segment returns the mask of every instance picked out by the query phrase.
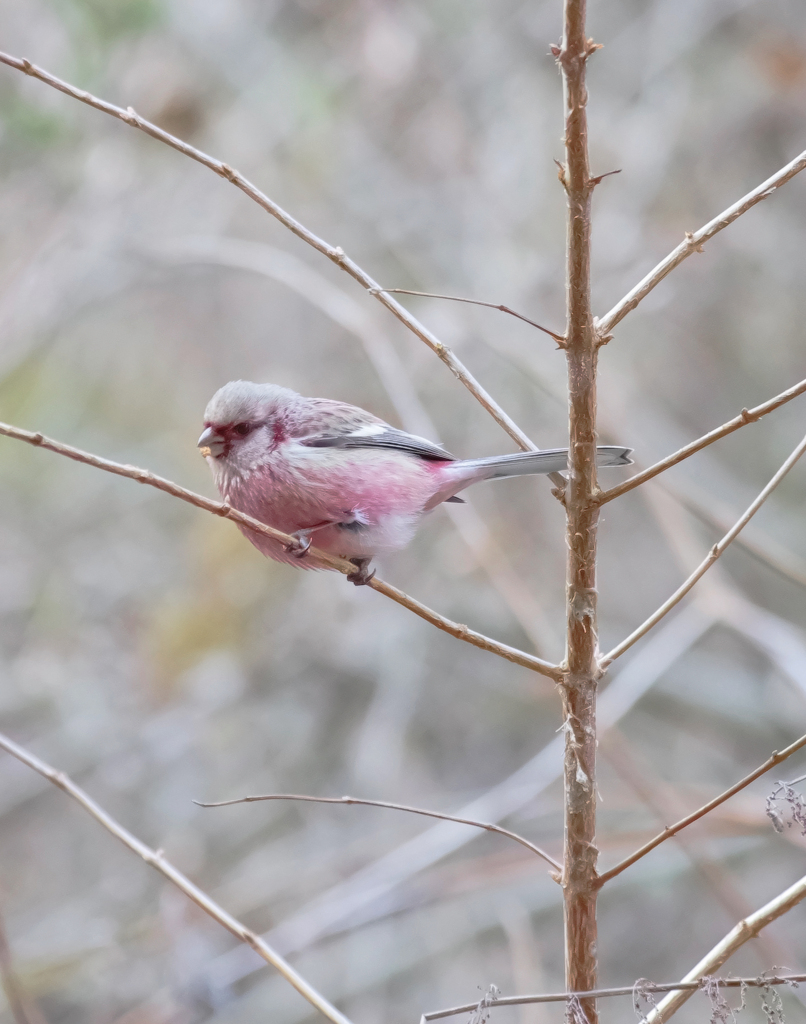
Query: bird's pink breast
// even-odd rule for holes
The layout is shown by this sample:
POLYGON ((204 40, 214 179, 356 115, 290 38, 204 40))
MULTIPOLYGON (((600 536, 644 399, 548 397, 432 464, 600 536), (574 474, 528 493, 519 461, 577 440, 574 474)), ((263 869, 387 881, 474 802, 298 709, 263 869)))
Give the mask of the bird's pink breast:
MULTIPOLYGON (((311 538, 314 545, 332 553, 350 557, 373 554, 377 551, 399 548, 407 544, 426 505, 440 486, 441 471, 450 463, 427 462, 403 453, 363 449, 351 451, 304 448, 293 444, 280 444, 268 461, 244 478, 233 478, 222 488, 233 506, 284 532, 293 533, 330 521, 356 524, 352 529, 334 526, 316 531, 311 538)), ((250 540, 266 554, 283 561, 296 561, 274 541, 246 532, 250 540)))

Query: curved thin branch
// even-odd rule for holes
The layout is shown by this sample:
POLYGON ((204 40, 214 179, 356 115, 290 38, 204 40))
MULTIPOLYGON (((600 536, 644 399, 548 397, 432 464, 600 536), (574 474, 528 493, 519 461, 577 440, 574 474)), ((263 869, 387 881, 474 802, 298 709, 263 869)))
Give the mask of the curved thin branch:
POLYGON ((806 450, 806 436, 727 534, 712 548, 708 555, 689 577, 662 606, 629 636, 601 659, 600 666, 603 670, 648 632, 683 599, 705 573, 718 559, 788 473, 806 450))
MULTIPOLYGON (((222 503, 207 498, 144 469, 111 461, 35 433, 0 422, 0 434, 43 448, 90 466, 152 486, 197 507, 265 535, 283 544, 294 543, 294 538, 222 503)), ((457 623, 441 615, 392 585, 375 577, 368 586, 416 614, 441 630, 472 645, 556 680, 563 675, 560 667, 485 636, 463 624, 457 623)), ((330 569, 349 575, 356 567, 347 560, 331 555, 312 546, 306 556, 311 558, 316 567, 330 569)))
POLYGON ((233 184, 298 237, 324 255, 357 281, 435 353, 522 450, 538 450, 531 440, 487 392, 449 348, 395 300, 383 291, 378 283, 338 247, 330 245, 299 222, 229 165, 201 151, 144 119, 131 108, 124 109, 101 99, 58 78, 27 60, 0 52, 0 62, 26 74, 73 98, 122 121, 204 165, 233 184))
POLYGON ((247 928, 214 901, 168 861, 159 850, 153 850, 121 825, 64 773, 55 769, 0 732, 0 747, 38 773, 74 799, 116 838, 172 882, 204 911, 278 970, 300 994, 334 1024, 351 1024, 348 1018, 333 1006, 302 977, 294 968, 259 936, 247 928))
POLYGON ((694 233, 686 232, 685 239, 634 287, 624 298, 596 323, 597 332, 603 337, 607 336, 620 321, 632 310, 673 270, 694 252, 702 252, 702 245, 754 206, 772 194, 806 167, 806 150, 796 158, 741 199, 694 233))
POLYGON ((633 489, 700 451, 714 442, 778 409, 806 391, 806 379, 764 403, 750 410, 745 409, 737 416, 639 473, 611 488, 600 493, 596 500, 600 505, 610 501, 633 489))
POLYGON ((768 925, 791 910, 806 898, 806 875, 758 910, 741 921, 681 980, 683 984, 660 1002, 645 1018, 646 1024, 664 1024, 691 996, 695 989, 688 984, 698 982, 720 968, 730 956, 768 925))
POLYGON ((689 825, 703 817, 749 785, 777 765, 780 764, 806 745, 806 734, 780 752, 775 752, 760 766, 737 783, 673 825, 667 826, 664 830, 633 853, 599 876, 598 885, 601 886, 621 873, 668 839, 676 835, 689 825))
POLYGON ((385 288, 380 289, 388 294, 403 294, 440 299, 481 306, 494 309, 512 315, 545 333, 555 340, 560 348, 565 348, 565 337, 539 324, 505 305, 463 297, 398 288, 385 288))
MULTIPOLYGON (((495 1007, 560 1002, 566 1002, 571 999, 598 998, 676 991, 685 991, 692 994, 702 987, 700 981, 668 983, 652 983, 642 980, 629 986, 598 989, 582 992, 571 992, 493 998, 485 1005, 491 1008, 495 1007)), ((761 987, 785 985, 806 981, 806 974, 778 974, 751 978, 714 978, 709 980, 721 988, 761 987)), ((421 1018, 421 1024, 450 1016, 471 1012, 477 1009, 478 1001, 472 1003, 423 1014, 421 1018)))
POLYGON ((192 801, 197 805, 206 808, 227 806, 245 803, 282 800, 328 804, 359 805, 398 810, 467 825, 503 835, 514 840, 527 848, 547 862, 558 872, 562 872, 562 865, 539 847, 518 834, 494 824, 450 815, 426 809, 385 801, 356 798, 348 796, 326 798, 308 795, 288 794, 269 794, 248 796, 215 802, 192 801))

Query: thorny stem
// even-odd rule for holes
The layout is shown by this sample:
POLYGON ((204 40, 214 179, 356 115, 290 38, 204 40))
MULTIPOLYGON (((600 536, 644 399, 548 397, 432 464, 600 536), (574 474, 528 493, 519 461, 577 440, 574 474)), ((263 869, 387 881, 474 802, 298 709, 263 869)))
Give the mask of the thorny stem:
MULTIPOLYGON (((566 492, 567 528, 567 636, 566 673, 561 683, 565 731, 564 784, 565 796, 564 899, 566 988, 574 992, 595 989, 597 974, 596 868, 597 850, 595 846, 596 806, 595 782, 597 658, 596 547, 598 516, 595 456, 596 440, 596 391, 597 337, 594 330, 590 292, 591 202, 594 185, 589 172, 586 108, 586 61, 594 46, 585 36, 586 0, 565 0, 562 45, 555 53, 562 73, 565 117, 565 163, 559 172, 567 197, 566 295, 567 303, 566 347, 569 394, 569 476, 566 492)), ((597 1024, 596 1000, 586 999, 580 1004, 589 1024, 597 1024)))

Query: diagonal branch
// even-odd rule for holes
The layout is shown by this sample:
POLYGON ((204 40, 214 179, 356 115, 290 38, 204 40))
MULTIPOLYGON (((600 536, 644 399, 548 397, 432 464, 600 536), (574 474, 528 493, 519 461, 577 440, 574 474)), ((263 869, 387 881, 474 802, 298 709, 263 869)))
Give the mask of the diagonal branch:
MULTIPOLYGON (((719 942, 706 955, 683 979, 683 983, 697 982, 704 977, 711 975, 723 965, 733 953, 746 943, 757 936, 762 929, 797 906, 806 896, 806 875, 758 910, 742 920, 719 942)), ((696 989, 686 987, 673 992, 659 1003, 645 1018, 646 1024, 664 1024, 691 996, 696 989)))
POLYGON ((610 869, 599 876, 598 885, 601 886, 624 871, 668 839, 676 835, 689 825, 703 817, 749 785, 774 767, 780 764, 806 745, 806 734, 780 752, 775 752, 760 766, 737 783, 673 825, 669 826, 647 843, 610 869))
MULTIPOLYGON (((35 433, 0 422, 0 434, 43 448, 93 467, 149 485, 202 509, 269 537, 285 545, 295 543, 294 538, 222 503, 209 499, 144 469, 111 461, 35 433)), ((462 624, 456 623, 436 612, 392 585, 375 577, 369 582, 368 586, 416 614, 441 630, 472 645, 556 680, 561 676, 560 668, 544 660, 494 640, 462 624)), ((325 568, 348 574, 355 570, 355 566, 346 560, 322 551, 312 546, 306 556, 311 558, 317 568, 325 568)))
POLYGON ((101 99, 54 76, 25 59, 0 52, 0 62, 26 74, 73 98, 122 121, 204 165, 233 184, 298 237, 324 255, 352 277, 377 299, 435 353, 522 450, 538 450, 529 438, 487 392, 455 355, 399 303, 381 289, 380 285, 338 247, 330 245, 295 219, 235 169, 185 142, 139 116, 131 107, 124 109, 101 99))
POLYGON ((261 938, 228 913, 168 861, 159 850, 153 850, 136 837, 113 818, 83 790, 70 780, 68 776, 52 767, 0 732, 0 747, 51 782, 74 799, 116 838, 171 881, 203 910, 239 939, 248 945, 268 963, 275 967, 302 996, 334 1024, 350 1024, 349 1019, 333 1006, 302 977, 293 967, 261 938))
POLYGON ((702 252, 702 245, 754 206, 772 194, 806 167, 806 150, 796 158, 741 199, 694 233, 686 232, 685 239, 651 271, 615 306, 595 324, 600 337, 606 337, 621 320, 632 310, 673 270, 694 252, 702 252))
POLYGON ((806 391, 806 379, 764 403, 752 409, 743 409, 739 415, 730 420, 646 469, 600 494, 597 499, 600 505, 612 500, 631 490, 690 457, 716 441, 778 409, 806 391))
POLYGON ((704 560, 670 598, 638 628, 617 646, 601 659, 600 666, 603 670, 648 632, 685 597, 699 580, 718 559, 788 473, 806 450, 806 436, 801 442, 727 534, 714 546, 704 560))
POLYGON ((558 872, 562 872, 562 865, 539 847, 518 834, 494 824, 450 815, 435 811, 391 802, 357 798, 346 796, 332 798, 293 794, 269 794, 265 795, 255 795, 215 802, 207 802, 193 801, 199 806, 207 808, 227 806, 246 803, 283 800, 330 804, 371 806, 402 811, 472 826, 509 837, 529 849, 554 867, 558 872))

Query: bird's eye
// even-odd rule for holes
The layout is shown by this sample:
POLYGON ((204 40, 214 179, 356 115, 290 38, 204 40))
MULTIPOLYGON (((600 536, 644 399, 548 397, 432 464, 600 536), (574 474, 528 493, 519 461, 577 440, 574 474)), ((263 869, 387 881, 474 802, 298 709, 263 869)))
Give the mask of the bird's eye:
POLYGON ((250 423, 244 422, 235 424, 233 428, 234 433, 241 437, 245 437, 250 433, 252 428, 250 423))

